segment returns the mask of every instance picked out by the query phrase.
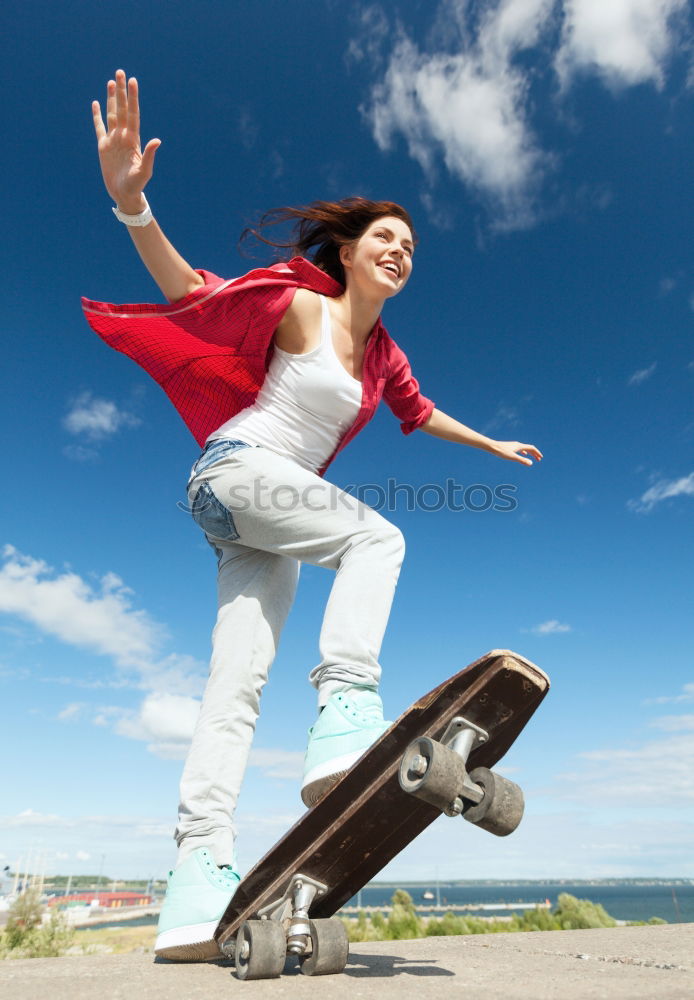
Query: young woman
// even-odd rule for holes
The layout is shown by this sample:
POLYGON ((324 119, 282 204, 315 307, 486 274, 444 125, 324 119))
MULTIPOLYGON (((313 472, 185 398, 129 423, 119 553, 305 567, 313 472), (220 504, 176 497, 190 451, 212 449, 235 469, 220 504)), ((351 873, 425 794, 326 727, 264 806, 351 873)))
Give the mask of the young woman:
POLYGON ((320 634, 320 662, 308 676, 318 692, 319 715, 309 734, 301 798, 310 806, 387 728, 378 689, 381 671, 378 658, 404 553, 402 533, 375 511, 322 478, 332 459, 370 419, 383 396, 407 434, 417 429, 527 465, 543 456, 534 445, 486 438, 441 412, 420 391, 406 358, 379 322, 384 302, 404 289, 412 271, 415 235, 409 214, 397 204, 355 198, 274 212, 261 221, 296 220, 293 258, 230 281, 191 267, 164 237, 143 195, 160 141, 155 138, 140 150, 138 84, 119 70, 107 86, 107 128, 97 101, 92 106, 104 183, 144 263, 170 304, 118 306, 82 300, 89 323, 110 345, 137 360, 164 388, 203 448, 187 483, 192 512, 218 559, 218 611, 208 683, 182 778, 177 838, 179 863, 170 875, 155 948, 158 955, 181 959, 215 956, 214 928, 240 880, 235 868, 233 816, 259 712, 261 694, 296 590, 301 561, 336 571, 320 634))

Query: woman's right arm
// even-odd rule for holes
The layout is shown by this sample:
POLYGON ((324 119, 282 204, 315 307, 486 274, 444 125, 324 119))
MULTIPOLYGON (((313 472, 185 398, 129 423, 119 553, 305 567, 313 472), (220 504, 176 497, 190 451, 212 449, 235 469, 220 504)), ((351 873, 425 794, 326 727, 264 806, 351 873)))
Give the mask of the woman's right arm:
MULTIPOLYGON (((142 152, 140 148, 140 133, 138 87, 135 77, 126 82, 125 72, 117 70, 115 80, 108 81, 106 110, 108 131, 104 125, 98 100, 91 104, 98 145, 99 158, 105 186, 121 212, 127 215, 140 214, 146 207, 143 191, 152 175, 155 153, 161 143, 159 139, 151 139, 142 152)), ((170 302, 177 301, 204 283, 202 278, 178 253, 153 219, 147 226, 127 226, 128 230, 137 250, 145 265, 162 292, 170 302)))

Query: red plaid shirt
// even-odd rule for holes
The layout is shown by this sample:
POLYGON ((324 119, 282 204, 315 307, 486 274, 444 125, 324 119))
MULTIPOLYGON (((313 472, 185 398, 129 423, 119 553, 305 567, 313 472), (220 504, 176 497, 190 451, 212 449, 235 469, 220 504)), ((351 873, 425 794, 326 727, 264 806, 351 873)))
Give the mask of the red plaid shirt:
MULTIPOLYGON (((103 340, 141 365, 166 392, 200 446, 223 422, 253 403, 264 380, 273 352, 273 335, 299 286, 330 296, 340 295, 344 288, 305 258, 295 257, 290 262, 253 270, 241 278, 226 280, 204 270, 198 271, 206 283, 175 303, 116 305, 81 299, 88 323, 103 340)), ((389 336, 379 318, 368 340, 364 354, 362 404, 355 421, 338 442, 334 451, 319 472, 322 477, 333 459, 371 419, 382 396, 401 423, 401 430, 407 435, 427 421, 435 403, 421 395, 405 354, 389 336)))

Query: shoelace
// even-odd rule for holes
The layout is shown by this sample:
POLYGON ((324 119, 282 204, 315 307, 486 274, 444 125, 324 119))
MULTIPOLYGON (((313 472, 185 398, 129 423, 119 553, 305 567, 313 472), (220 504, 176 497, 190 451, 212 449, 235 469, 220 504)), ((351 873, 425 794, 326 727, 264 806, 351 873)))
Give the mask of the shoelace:
POLYGON ((338 695, 338 700, 345 703, 345 707, 354 710, 364 718, 379 722, 383 720, 383 713, 380 703, 373 703, 364 705, 360 704, 358 699, 354 700, 350 697, 350 690, 338 695))
POLYGON ((211 869, 216 877, 225 881, 231 877, 240 882, 240 875, 230 865, 220 866, 216 865, 209 852, 205 851, 203 855, 206 865, 211 869))

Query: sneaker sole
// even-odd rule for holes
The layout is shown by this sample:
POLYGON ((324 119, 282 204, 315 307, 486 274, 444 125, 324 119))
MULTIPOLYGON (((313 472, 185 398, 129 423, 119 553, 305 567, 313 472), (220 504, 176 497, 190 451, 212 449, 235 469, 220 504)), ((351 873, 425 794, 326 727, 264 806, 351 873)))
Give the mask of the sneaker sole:
POLYGON ((207 961, 223 957, 214 938, 214 933, 218 925, 218 921, 175 928, 158 934, 154 948, 154 953, 157 957, 177 961, 207 961))
POLYGON ((341 779, 367 750, 361 749, 325 762, 312 768, 305 777, 301 792, 303 804, 310 808, 321 798, 324 793, 341 779))

